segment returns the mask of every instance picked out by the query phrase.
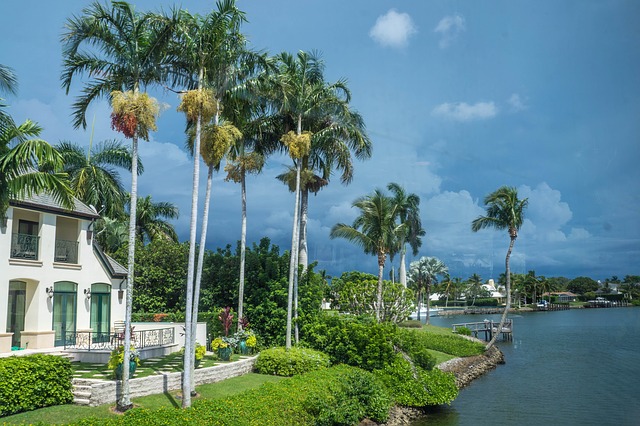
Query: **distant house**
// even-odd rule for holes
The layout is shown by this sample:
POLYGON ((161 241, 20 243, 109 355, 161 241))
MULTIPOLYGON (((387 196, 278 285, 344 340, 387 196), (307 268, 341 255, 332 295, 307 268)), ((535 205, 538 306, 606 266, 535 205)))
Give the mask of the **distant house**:
POLYGON ((554 296, 558 298, 558 302, 573 302, 577 300, 578 295, 575 294, 571 292, 546 292, 541 296, 544 297, 549 297, 549 295, 554 296))
POLYGON ((95 210, 76 199, 74 209, 65 209, 49 195, 37 195, 23 200, 12 200, 5 216, 0 221, 0 353, 9 352, 14 348, 40 349, 62 346, 78 332, 92 331, 92 339, 108 339, 115 322, 123 322, 125 314, 126 269, 100 250, 93 240, 93 224, 99 217, 95 210))
POLYGON ((496 285, 493 279, 489 279, 486 284, 482 284, 482 288, 490 293, 490 297, 497 299, 499 303, 503 303, 503 300, 506 296, 506 294, 504 286, 496 286, 496 285))

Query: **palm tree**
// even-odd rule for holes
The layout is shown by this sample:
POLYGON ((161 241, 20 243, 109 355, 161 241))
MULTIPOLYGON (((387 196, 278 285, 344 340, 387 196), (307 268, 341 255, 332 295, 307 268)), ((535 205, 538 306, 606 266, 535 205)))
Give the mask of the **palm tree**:
POLYGON ((430 297, 432 284, 437 282, 437 276, 446 276, 448 273, 448 268, 440 259, 433 257, 427 257, 423 256, 418 260, 410 263, 409 274, 409 281, 415 285, 418 296, 417 303, 418 320, 419 318, 421 306, 421 300, 420 296, 423 288, 426 293, 426 304, 427 308, 426 317, 426 324, 429 324, 430 306, 430 297))
POLYGON ((67 174, 63 172, 63 157, 50 145, 45 141, 37 138, 42 130, 36 123, 27 120, 17 127, 9 117, 7 126, 0 131, 0 217, 4 217, 9 205, 10 199, 27 197, 38 193, 47 192, 53 196, 56 201, 68 208, 73 207, 74 203, 72 192, 68 184, 67 174))
POLYGON ((177 219, 179 215, 178 209, 173 203, 167 202, 153 202, 150 195, 145 197, 138 197, 137 206, 138 206, 136 220, 136 236, 140 242, 149 242, 159 238, 171 240, 177 243, 178 239, 174 227, 165 219, 177 219))
MULTIPOLYGON (((94 149, 90 146, 86 154, 80 146, 67 141, 63 141, 56 145, 56 149, 61 153, 64 161, 64 170, 68 173, 71 187, 75 196, 86 204, 96 206, 100 214, 112 218, 118 218, 124 214, 124 208, 128 195, 121 182, 116 167, 131 171, 132 159, 131 151, 118 141, 113 140, 100 143, 94 149)), ((138 159, 138 175, 143 172, 142 162, 138 159)))
MULTIPOLYGON (((174 21, 156 14, 136 12, 133 6, 123 1, 105 5, 95 2, 83 9, 82 15, 68 18, 62 38, 64 59, 62 77, 62 84, 68 95, 74 77, 85 74, 90 78, 85 84, 81 94, 73 104, 73 126, 86 128, 86 111, 94 100, 105 97, 110 98, 114 110, 112 114, 112 126, 132 140, 132 157, 131 170, 132 176, 129 233, 127 291, 125 319, 124 359, 130 357, 130 330, 134 269, 137 197, 138 138, 148 140, 148 132, 155 129, 155 118, 158 112, 156 104, 144 93, 140 93, 141 88, 161 82, 166 63, 167 46, 173 32, 174 21)), ((117 408, 123 412, 131 407, 129 381, 129 364, 124 362, 123 375, 123 389, 117 408)))
POLYGON ((507 300, 504 311, 501 318, 498 330, 487 345, 487 350, 493 346, 505 323, 507 314, 511 306, 511 275, 509 262, 512 250, 520 228, 524 220, 524 211, 528 204, 528 198, 520 200, 516 188, 504 186, 485 197, 484 202, 486 209, 486 216, 480 216, 473 221, 471 226, 473 233, 485 228, 493 228, 499 230, 507 230, 510 238, 510 242, 505 259, 506 294, 507 300))
MULTIPOLYGON (((281 53, 276 57, 277 71, 270 80, 270 95, 273 106, 282 120, 281 128, 285 131, 290 130, 281 139, 287 147, 296 169, 295 197, 292 232, 292 245, 290 255, 289 287, 286 348, 291 348, 291 318, 293 310, 293 298, 297 289, 300 243, 300 220, 301 190, 302 186, 301 177, 303 162, 310 155, 312 133, 314 129, 311 124, 313 120, 324 116, 327 111, 333 108, 343 108, 349 102, 350 94, 343 79, 331 84, 326 83, 323 76, 324 64, 317 54, 299 51, 296 56, 286 53, 281 53)), ((302 250, 305 257, 306 250, 302 250)))
POLYGON ((399 272, 400 278, 400 282, 406 287, 406 249, 407 242, 412 249, 413 256, 416 256, 422 244, 421 237, 427 234, 422 227, 419 208, 420 198, 415 194, 407 194, 403 187, 395 183, 389 183, 388 188, 392 193, 394 197, 394 201, 398 206, 398 218, 401 223, 406 223, 406 235, 400 235, 399 243, 401 256, 399 272))
POLYGON ((213 171, 217 169, 230 144, 239 137, 239 132, 220 126, 220 113, 226 93, 236 85, 241 75, 253 69, 253 63, 243 60, 254 56, 246 54, 246 40, 239 30, 241 25, 245 20, 244 13, 237 9, 234 0, 217 1, 217 10, 205 16, 192 15, 185 11, 180 12, 180 30, 172 47, 174 62, 174 81, 193 89, 184 96, 180 109, 187 113, 187 119, 195 128, 195 135, 192 143, 194 158, 190 244, 187 283, 186 312, 185 377, 183 388, 183 408, 191 405, 193 358, 195 351, 195 334, 203 260, 206 241, 209 206, 213 171), (208 176, 202 230, 196 271, 195 258, 199 173, 199 159, 197 153, 201 153, 208 166, 208 176), (208 124, 209 146, 202 146, 203 131, 208 124))
MULTIPOLYGON (((13 69, 7 66, 0 64, 0 95, 4 92, 11 94, 15 94, 17 91, 18 81, 13 69)), ((0 132, 3 132, 9 126, 14 125, 13 120, 9 114, 4 111, 7 105, 4 104, 4 99, 0 96, 0 132)))
POLYGON ((384 265, 387 255, 391 252, 399 234, 405 232, 406 224, 398 224, 394 221, 397 216, 397 207, 391 198, 385 195, 380 189, 376 189, 373 194, 358 198, 353 202, 352 206, 359 209, 360 213, 351 226, 341 223, 334 225, 330 233, 330 238, 344 238, 354 243, 362 248, 366 254, 376 255, 378 260, 378 277, 376 311, 376 317, 379 322, 381 318, 384 265))
POLYGON ((476 298, 479 294, 483 293, 482 282, 482 278, 475 272, 468 280, 469 285, 467 289, 467 294, 473 297, 472 307, 473 305, 474 307, 476 298))

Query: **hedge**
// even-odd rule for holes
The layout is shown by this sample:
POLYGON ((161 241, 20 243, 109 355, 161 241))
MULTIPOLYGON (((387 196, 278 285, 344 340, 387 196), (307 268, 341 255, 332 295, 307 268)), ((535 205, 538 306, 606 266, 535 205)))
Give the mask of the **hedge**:
POLYGON ((294 347, 287 351, 284 347, 281 347, 262 350, 255 364, 255 369, 257 373, 288 377, 329 367, 329 356, 324 353, 310 349, 294 347))
POLYGON ((0 358, 0 417, 48 406, 65 404, 73 401, 72 386, 72 368, 69 360, 57 356, 36 354, 28 356, 0 358))
POLYGON ((267 383, 259 387, 225 399, 204 399, 195 401, 190 409, 178 410, 171 408, 162 408, 157 410, 141 409, 130 410, 122 417, 105 419, 91 418, 83 420, 78 424, 87 425, 137 425, 164 426, 200 424, 237 426, 288 425, 354 425, 367 418, 380 423, 386 421, 392 400, 382 384, 373 374, 356 368, 343 365, 296 376, 274 383, 267 383))

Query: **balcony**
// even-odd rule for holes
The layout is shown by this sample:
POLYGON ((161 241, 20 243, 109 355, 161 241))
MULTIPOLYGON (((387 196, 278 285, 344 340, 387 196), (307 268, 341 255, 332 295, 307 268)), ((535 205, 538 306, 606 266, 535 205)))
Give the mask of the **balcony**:
POLYGON ((36 235, 16 233, 13 233, 11 243, 11 258, 33 260, 38 260, 39 237, 36 235))
POLYGON ((78 241, 72 241, 59 239, 55 239, 55 254, 54 261, 57 262, 63 263, 78 264, 78 241))

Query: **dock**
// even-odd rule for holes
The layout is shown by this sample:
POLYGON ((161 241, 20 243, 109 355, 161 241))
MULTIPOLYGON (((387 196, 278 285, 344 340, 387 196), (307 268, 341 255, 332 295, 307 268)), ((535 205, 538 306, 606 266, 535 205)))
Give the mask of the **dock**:
POLYGON ((481 335, 485 341, 490 341, 495 333, 499 332, 503 340, 512 341, 513 329, 513 320, 507 318, 500 332, 498 329, 500 322, 496 322, 488 320, 485 320, 481 322, 474 322, 455 324, 452 325, 454 334, 458 328, 465 327, 470 330, 473 337, 477 338, 481 335))

